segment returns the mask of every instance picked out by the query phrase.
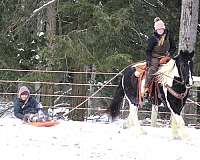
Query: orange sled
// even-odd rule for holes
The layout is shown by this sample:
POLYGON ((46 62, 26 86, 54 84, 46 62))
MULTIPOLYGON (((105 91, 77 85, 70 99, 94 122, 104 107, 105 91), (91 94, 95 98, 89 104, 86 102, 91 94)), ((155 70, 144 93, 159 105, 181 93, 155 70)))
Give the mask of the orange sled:
POLYGON ((38 127, 49 127, 54 126, 59 124, 59 121, 53 120, 49 121, 43 122, 31 122, 31 125, 38 127))

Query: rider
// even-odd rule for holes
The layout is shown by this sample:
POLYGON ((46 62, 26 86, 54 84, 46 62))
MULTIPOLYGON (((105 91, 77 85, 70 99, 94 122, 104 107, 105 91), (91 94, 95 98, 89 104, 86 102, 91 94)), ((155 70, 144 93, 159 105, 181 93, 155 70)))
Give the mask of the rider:
POLYGON ((148 88, 150 84, 154 77, 154 75, 158 70, 160 62, 161 57, 168 55, 170 56, 174 56, 176 49, 176 47, 173 35, 167 30, 163 21, 158 17, 157 16, 154 20, 154 33, 148 40, 148 44, 146 52, 146 62, 148 71, 146 77, 145 86, 144 90, 142 94, 143 96, 148 90, 148 88))
POLYGON ((38 102, 37 102, 35 98, 30 95, 30 91, 29 90, 26 86, 21 86, 18 93, 18 97, 15 99, 14 104, 14 115, 18 118, 28 122, 35 121, 44 121, 48 120, 48 116, 43 110, 42 105, 38 102))

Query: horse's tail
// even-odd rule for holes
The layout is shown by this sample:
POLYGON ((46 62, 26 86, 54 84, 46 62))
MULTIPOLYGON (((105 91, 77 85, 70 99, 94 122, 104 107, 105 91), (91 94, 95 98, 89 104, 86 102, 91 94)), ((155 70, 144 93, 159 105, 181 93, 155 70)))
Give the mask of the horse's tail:
POLYGON ((113 120, 114 119, 120 114, 120 109, 121 103, 123 99, 125 94, 124 95, 124 91, 122 85, 122 79, 124 78, 122 78, 119 85, 118 86, 115 92, 112 100, 110 105, 109 112, 110 110, 110 114, 113 120))

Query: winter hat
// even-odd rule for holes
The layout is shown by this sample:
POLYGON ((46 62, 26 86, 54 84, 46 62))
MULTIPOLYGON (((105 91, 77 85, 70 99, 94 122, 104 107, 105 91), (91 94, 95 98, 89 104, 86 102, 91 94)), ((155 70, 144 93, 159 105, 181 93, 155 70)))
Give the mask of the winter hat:
POLYGON ((154 20, 154 29, 156 30, 161 29, 165 29, 165 25, 163 21, 158 17, 157 16, 154 20))
POLYGON ((29 90, 26 86, 22 86, 22 88, 21 86, 18 93, 18 97, 20 97, 22 95, 28 95, 29 96, 30 95, 30 91, 29 90))

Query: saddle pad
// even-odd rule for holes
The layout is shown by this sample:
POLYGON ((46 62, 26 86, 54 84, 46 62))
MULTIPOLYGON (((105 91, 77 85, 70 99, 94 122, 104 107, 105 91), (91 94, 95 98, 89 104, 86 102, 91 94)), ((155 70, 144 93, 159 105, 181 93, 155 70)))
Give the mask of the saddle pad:
POLYGON ((59 121, 55 120, 50 120, 52 121, 40 122, 31 122, 30 124, 37 127, 49 127, 54 126, 59 124, 59 121))

